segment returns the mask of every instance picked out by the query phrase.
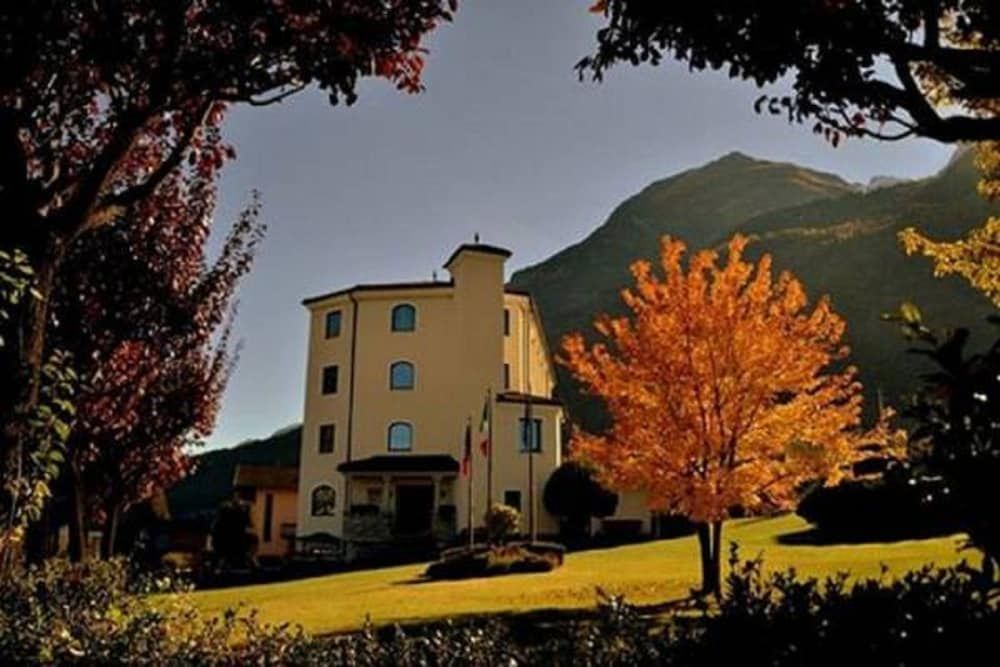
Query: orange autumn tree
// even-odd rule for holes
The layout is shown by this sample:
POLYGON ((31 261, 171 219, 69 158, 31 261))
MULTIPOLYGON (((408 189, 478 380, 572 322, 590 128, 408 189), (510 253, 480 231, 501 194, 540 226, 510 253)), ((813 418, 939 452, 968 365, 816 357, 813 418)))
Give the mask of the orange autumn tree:
POLYGON ((738 235, 729 242, 725 266, 714 251, 697 252, 684 270, 685 244, 667 237, 661 239, 661 278, 647 260, 630 266, 636 285, 621 294, 631 316, 599 318, 594 325, 603 340, 590 346, 579 332, 565 337, 561 359, 587 392, 604 399, 613 425, 603 434, 579 433, 573 440, 574 455, 595 464, 609 487, 646 491, 651 510, 683 514, 696 524, 701 554, 703 593, 719 592, 722 522, 736 510, 758 512, 792 507, 803 482, 820 479, 833 483, 852 472, 853 464, 872 455, 872 449, 890 441, 883 426, 862 433, 862 390, 853 367, 843 365, 845 323, 824 297, 811 307, 801 283, 787 272, 774 277, 769 255, 755 265, 742 257, 748 240, 738 235))

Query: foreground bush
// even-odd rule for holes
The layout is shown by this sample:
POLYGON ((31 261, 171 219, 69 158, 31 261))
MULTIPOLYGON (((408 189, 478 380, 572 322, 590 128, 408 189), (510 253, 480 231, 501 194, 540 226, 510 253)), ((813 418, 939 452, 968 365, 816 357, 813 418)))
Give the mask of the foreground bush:
POLYGON ((703 607, 700 618, 684 620, 677 618, 662 632, 619 597, 605 599, 599 621, 535 649, 527 658, 531 664, 574 665, 657 665, 703 667, 730 665, 781 667, 841 667, 848 664, 913 667, 993 663, 983 657, 995 654, 1000 615, 986 592, 959 569, 936 570, 929 567, 907 574, 899 580, 869 579, 849 584, 845 574, 821 580, 799 578, 793 571, 764 575, 761 561, 738 562, 734 555, 724 594, 716 608, 703 607))
POLYGON ((292 664, 310 644, 300 631, 260 624, 253 613, 229 612, 215 619, 202 619, 187 599, 187 588, 166 578, 135 577, 122 560, 102 561, 74 565, 54 560, 39 568, 19 572, 0 581, 0 665, 61 664, 112 665, 116 664, 185 665, 292 664))
POLYGON ((738 562, 734 557, 720 604, 693 616, 678 616, 664 626, 618 597, 604 597, 595 619, 566 624, 531 625, 526 633, 514 633, 515 626, 497 622, 439 623, 408 631, 397 628, 378 631, 369 628, 342 638, 310 638, 298 630, 262 624, 251 614, 229 612, 216 619, 201 619, 171 582, 134 581, 120 562, 75 566, 53 563, 0 582, 0 665, 42 664, 243 665, 342 665, 347 667, 541 665, 709 667, 714 665, 840 667, 845 664, 918 667, 934 665, 990 664, 1000 630, 1000 616, 985 592, 958 570, 922 569, 895 581, 871 579, 849 584, 843 575, 820 580, 799 578, 792 572, 765 575, 760 561, 738 562))

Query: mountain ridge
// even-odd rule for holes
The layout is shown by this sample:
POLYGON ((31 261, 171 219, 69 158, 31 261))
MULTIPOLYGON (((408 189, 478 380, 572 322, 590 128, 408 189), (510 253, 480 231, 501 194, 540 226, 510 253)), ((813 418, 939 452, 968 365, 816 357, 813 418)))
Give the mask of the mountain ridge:
MULTIPOLYGON (((979 198, 975 187, 978 176, 970 151, 960 148, 942 169, 932 176, 868 189, 836 176, 789 163, 771 162, 736 152, 652 183, 615 208, 607 220, 582 241, 512 275, 511 284, 536 296, 552 349, 558 349, 561 336, 571 331, 591 332, 593 317, 602 312, 621 313, 620 289, 632 283, 626 267, 637 258, 654 259, 660 236, 667 234, 687 242, 690 250, 721 247, 736 231, 752 238, 748 253, 755 258, 766 252, 773 256, 776 268, 790 270, 801 279, 812 299, 826 293, 848 322, 848 336, 869 400, 869 412, 880 394, 900 404, 920 371, 897 331, 880 320, 882 313, 896 309, 903 300, 915 300, 937 324, 976 326, 994 310, 989 302, 958 279, 934 279, 930 262, 921 258, 905 258, 895 238, 900 229, 913 225, 938 238, 956 238, 1000 209, 979 198), (631 224, 636 210, 644 214, 642 227, 631 224)), ((583 396, 560 367, 558 393, 584 427, 600 429, 606 422, 598 402, 583 396)))

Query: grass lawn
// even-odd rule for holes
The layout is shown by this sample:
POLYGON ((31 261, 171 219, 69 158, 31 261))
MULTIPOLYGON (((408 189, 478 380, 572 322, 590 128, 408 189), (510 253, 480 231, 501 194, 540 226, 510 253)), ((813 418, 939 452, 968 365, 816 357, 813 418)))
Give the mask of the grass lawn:
MULTIPOLYGON (((569 554, 563 567, 550 573, 513 575, 485 579, 443 582, 422 582, 419 578, 426 565, 412 565, 346 573, 289 582, 198 592, 194 594, 195 603, 205 612, 217 612, 241 602, 259 610, 263 621, 297 623, 313 634, 357 629, 369 615, 374 624, 434 619, 442 616, 588 607, 595 605, 595 587, 626 595, 631 602, 644 604, 684 598, 700 579, 696 538, 684 538, 569 554)), ((877 576, 883 563, 893 575, 929 563, 950 566, 970 554, 957 554, 958 537, 903 542, 821 546, 782 543, 778 538, 806 530, 809 526, 793 514, 777 518, 738 520, 725 525, 724 542, 737 541, 744 559, 763 553, 768 570, 795 567, 800 574, 819 576, 845 571, 861 576, 877 576)))

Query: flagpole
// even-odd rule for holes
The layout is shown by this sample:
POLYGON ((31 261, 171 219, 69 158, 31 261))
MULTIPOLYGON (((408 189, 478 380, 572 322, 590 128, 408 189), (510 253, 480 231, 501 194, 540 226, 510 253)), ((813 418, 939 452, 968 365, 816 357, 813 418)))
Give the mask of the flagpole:
POLYGON ((492 470, 494 441, 493 440, 493 404, 492 389, 488 387, 487 392, 488 417, 487 426, 487 440, 488 444, 487 457, 487 509, 492 508, 493 501, 492 486, 493 474, 492 470))
POLYGON ((474 536, 474 524, 473 520, 474 512, 473 484, 474 472, 473 457, 471 454, 471 417, 467 420, 466 439, 466 455, 468 458, 468 519, 469 544, 470 549, 474 548, 475 541, 474 536))
POLYGON ((535 502, 535 492, 534 469, 533 461, 536 444, 535 441, 535 431, 533 427, 533 416, 531 410, 531 396, 529 392, 526 405, 526 411, 525 429, 527 433, 528 447, 529 489, 529 530, 531 543, 537 542, 535 502))

